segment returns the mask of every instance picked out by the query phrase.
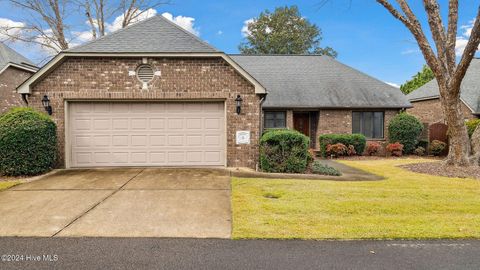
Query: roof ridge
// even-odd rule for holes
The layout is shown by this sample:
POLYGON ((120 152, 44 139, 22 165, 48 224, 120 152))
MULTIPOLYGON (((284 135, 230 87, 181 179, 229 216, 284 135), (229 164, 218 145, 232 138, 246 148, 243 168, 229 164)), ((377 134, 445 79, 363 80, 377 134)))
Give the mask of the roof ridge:
POLYGON ((64 50, 61 52, 66 52, 76 49, 84 47, 92 43, 111 37, 111 36, 124 31, 140 24, 146 23, 156 17, 157 15, 151 17, 137 22, 129 25, 125 27, 112 32, 113 33, 107 34, 105 35, 95 39, 93 39, 87 42, 71 48, 66 49, 68 50, 64 50))
POLYGON ((333 58, 331 57, 326 55, 312 54, 244 54, 238 53, 240 54, 229 54, 227 55, 234 56, 256 56, 260 57, 265 56, 307 56, 324 57, 328 57, 333 58))
POLYGON ((166 18, 162 14, 157 14, 153 16, 146 19, 129 25, 125 27, 98 38, 89 41, 85 43, 68 49, 62 52, 71 52, 85 47, 91 44, 101 40, 110 39, 118 34, 136 27, 141 26, 153 20, 160 20, 165 23, 171 26, 185 34, 194 40, 216 52, 221 52, 211 45, 201 39, 195 35, 178 25, 174 22, 166 18))
POLYGON ((213 49, 216 51, 220 51, 214 47, 187 30, 180 26, 174 22, 166 18, 162 15, 156 15, 153 17, 158 17, 163 20, 172 25, 178 29, 182 31, 188 35, 192 37, 196 40, 213 49))

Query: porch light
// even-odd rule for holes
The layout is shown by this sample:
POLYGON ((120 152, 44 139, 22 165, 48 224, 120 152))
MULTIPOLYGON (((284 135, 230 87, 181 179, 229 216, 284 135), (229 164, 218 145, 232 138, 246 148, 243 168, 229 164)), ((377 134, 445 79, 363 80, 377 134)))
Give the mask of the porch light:
POLYGON ((50 106, 50 101, 47 95, 44 95, 43 99, 41 100, 42 102, 42 104, 46 112, 50 115, 52 115, 53 110, 52 109, 51 104, 50 106))
POLYGON ((235 99, 236 105, 236 113, 239 114, 241 113, 241 107, 243 99, 242 99, 240 95, 237 95, 237 98, 235 99))

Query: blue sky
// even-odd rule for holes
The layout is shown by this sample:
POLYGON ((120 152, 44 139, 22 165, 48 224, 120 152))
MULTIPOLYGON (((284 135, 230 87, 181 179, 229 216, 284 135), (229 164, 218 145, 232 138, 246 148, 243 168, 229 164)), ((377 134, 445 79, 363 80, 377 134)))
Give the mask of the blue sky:
MULTIPOLYGON (((157 8, 158 13, 169 12, 173 17, 180 16, 190 17, 195 20, 186 19, 201 38, 227 53, 238 53, 238 45, 243 39, 241 30, 246 20, 256 16, 265 9, 273 10, 277 6, 294 5, 298 6, 303 16, 320 27, 323 33, 322 46, 331 46, 339 53, 338 60, 344 63, 386 82, 401 84, 407 80, 419 70, 425 62, 413 38, 406 28, 397 21, 382 7, 373 0, 332 0, 323 6, 319 4, 322 0, 301 1, 257 0, 228 1, 206 0, 200 2, 193 0, 172 0, 171 4, 157 8)), ((478 1, 468 0, 461 0, 460 5, 459 27, 465 26, 459 29, 460 39, 470 22, 475 16, 478 1)), ((23 21, 28 15, 22 12, 15 12, 3 1, 0 5, 0 17, 16 21, 23 21)), ((24 54, 34 59, 38 58, 39 49, 18 44, 9 44, 24 54)), ((422 1, 411 0, 412 7, 426 27, 422 1)), ((78 13, 72 12, 71 19, 75 19, 78 13)), ((441 0, 442 7, 446 6, 446 1, 441 0)))

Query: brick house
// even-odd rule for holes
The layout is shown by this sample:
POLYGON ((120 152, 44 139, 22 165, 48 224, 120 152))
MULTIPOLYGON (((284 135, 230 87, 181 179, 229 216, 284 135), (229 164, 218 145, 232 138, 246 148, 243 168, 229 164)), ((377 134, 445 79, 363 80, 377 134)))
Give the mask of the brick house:
MULTIPOLYGON (((406 96, 411 103, 414 106, 406 111, 414 115, 427 126, 436 123, 445 123, 445 121, 439 97, 439 90, 436 80, 434 79, 406 96)), ((479 78, 480 74, 480 59, 473 59, 461 85, 461 94, 462 108, 465 120, 477 118, 480 114, 480 82, 479 78)))
POLYGON ((38 70, 30 61, 6 45, 0 42, 0 114, 6 111, 12 107, 23 106, 23 103, 20 96, 16 91, 16 87, 18 86, 38 70))
POLYGON ((400 110, 411 106, 400 91, 326 57, 314 56, 250 56, 228 55, 212 47, 178 26, 160 16, 156 16, 96 40, 60 53, 38 72, 19 87, 18 92, 27 96, 31 106, 41 111, 45 110, 42 100, 49 101, 53 117, 58 127, 60 165, 68 167, 139 166, 223 166, 256 168, 258 161, 258 142, 264 128, 293 127, 313 138, 320 133, 363 132, 375 139, 385 139, 385 123, 400 110))

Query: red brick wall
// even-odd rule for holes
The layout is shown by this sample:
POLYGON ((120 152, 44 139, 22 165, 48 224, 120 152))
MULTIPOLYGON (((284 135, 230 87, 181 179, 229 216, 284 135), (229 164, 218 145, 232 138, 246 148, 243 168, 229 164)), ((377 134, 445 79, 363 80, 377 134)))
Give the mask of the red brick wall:
MULTIPOLYGON (((319 116, 315 139, 316 139, 315 146, 318 150, 320 146, 319 144, 318 137, 323 134, 352 134, 352 114, 353 110, 335 109, 322 109, 317 112, 319 112, 319 116)), ((374 140, 382 143, 388 140, 388 125, 391 120, 395 115, 399 113, 399 110, 392 109, 386 110, 375 109, 372 111, 384 111, 384 140, 374 140)), ((293 129, 293 117, 295 110, 289 109, 285 109, 287 118, 286 124, 288 129, 293 129)))
MULTIPOLYGON (((317 138, 322 134, 352 134, 352 114, 353 110, 346 110, 332 109, 330 110, 320 110, 319 118, 319 122, 317 130, 317 138)), ((384 119, 384 140, 376 140, 380 142, 388 141, 388 125, 391 120, 400 110, 385 110, 384 119)), ((319 148, 319 144, 317 140, 317 148, 319 148)), ((383 111, 381 110, 372 110, 375 111, 383 111)))
POLYGON ((154 79, 147 90, 142 90, 142 84, 138 81, 136 76, 129 76, 129 71, 134 71, 142 62, 142 58, 69 58, 33 87, 32 95, 30 99, 31 106, 43 111, 40 99, 46 94, 49 96, 54 113, 53 117, 58 126, 60 166, 64 166, 65 140, 65 120, 64 100, 102 100, 106 101, 117 100, 203 100, 208 99, 225 100, 227 113, 227 165, 235 167, 246 167, 255 168, 258 158, 258 146, 260 126, 260 97, 254 93, 254 87, 221 58, 148 58, 148 63, 155 69, 161 71, 161 76, 154 79), (235 145, 235 135, 237 130, 251 130, 251 145, 235 145), (236 115, 235 98, 239 94, 243 97, 242 115, 236 115))
POLYGON ((30 77, 32 73, 13 67, 8 67, 5 71, 0 74, 0 113, 2 113, 13 107, 23 106, 24 104, 21 98, 21 94, 16 93, 16 87, 30 77))
MULTIPOLYGON (((426 100, 422 101, 412 102, 413 108, 407 109, 407 112, 411 114, 416 116, 422 123, 426 123, 431 124, 439 122, 445 122, 441 106, 440 100, 438 99, 434 99, 426 100)), ((469 119, 476 118, 471 111, 466 105, 462 103, 462 111, 463 109, 465 119, 469 119)))

